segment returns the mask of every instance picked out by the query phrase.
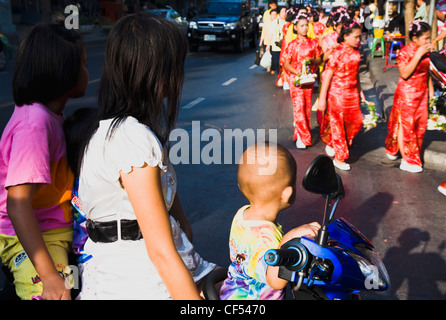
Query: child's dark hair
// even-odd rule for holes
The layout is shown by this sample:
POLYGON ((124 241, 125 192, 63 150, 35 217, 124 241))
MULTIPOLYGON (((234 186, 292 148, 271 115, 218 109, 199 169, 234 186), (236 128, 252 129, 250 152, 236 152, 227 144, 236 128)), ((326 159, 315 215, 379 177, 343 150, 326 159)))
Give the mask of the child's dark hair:
POLYGON ((348 20, 343 23, 343 26, 337 40, 338 43, 340 43, 344 42, 344 38, 346 35, 350 35, 353 31, 353 30, 357 29, 362 30, 362 28, 360 24, 352 20, 348 20))
POLYGON ((187 39, 175 23, 169 21, 164 18, 146 13, 139 13, 126 16, 118 21, 109 33, 106 47, 104 65, 98 91, 98 108, 99 119, 115 119, 112 124, 110 136, 125 117, 131 116, 149 127, 155 134, 163 145, 168 145, 168 135, 175 125, 178 112, 182 86, 184 77, 184 63, 187 51, 187 39))
POLYGON ((319 11, 315 9, 312 9, 310 15, 311 13, 314 22, 318 22, 319 20, 319 11))
POLYGON ((68 91, 76 86, 82 62, 82 57, 84 53, 84 46, 79 33, 74 30, 66 29, 63 25, 57 24, 38 24, 29 30, 19 47, 14 72, 12 88, 14 100, 17 106, 21 106, 30 104, 37 102, 45 104, 62 96, 68 91))
POLYGON ((429 24, 423 21, 419 20, 414 20, 409 29, 409 37, 411 41, 414 37, 419 37, 424 33, 432 30, 429 24))
POLYGON ((341 24, 347 23, 349 19, 347 14, 343 12, 337 12, 332 15, 331 14, 331 19, 335 27, 340 25, 341 24))
POLYGON ((287 9, 287 16, 285 20, 287 21, 285 22, 289 22, 291 23, 294 19, 296 17, 297 11, 295 11, 294 7, 289 7, 291 8, 287 9))
POLYGON ((67 157, 68 163, 72 169, 75 177, 78 177, 80 173, 81 162, 85 148, 94 132, 98 127, 98 109, 94 107, 87 107, 76 110, 73 115, 65 120, 63 125, 67 150, 67 157))

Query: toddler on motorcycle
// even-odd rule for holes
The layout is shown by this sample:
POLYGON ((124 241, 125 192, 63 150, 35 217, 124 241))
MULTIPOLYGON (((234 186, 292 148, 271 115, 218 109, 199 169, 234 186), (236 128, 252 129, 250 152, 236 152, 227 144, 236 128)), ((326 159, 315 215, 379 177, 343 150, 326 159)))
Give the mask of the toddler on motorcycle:
POLYGON ((289 281, 278 278, 278 267, 267 266, 263 258, 267 250, 278 248, 283 244, 293 238, 305 236, 316 236, 320 226, 316 221, 293 229, 284 235, 281 227, 276 220, 279 213, 293 204, 295 197, 296 171, 296 162, 290 152, 282 146, 270 143, 253 145, 247 148, 240 159, 237 176, 239 188, 250 204, 239 209, 234 218, 231 227, 229 243, 231 264, 228 269, 228 275, 221 287, 220 296, 222 300, 238 299, 257 300, 279 300, 284 298, 284 288, 289 281), (265 168, 275 168, 274 172, 270 173, 265 168))

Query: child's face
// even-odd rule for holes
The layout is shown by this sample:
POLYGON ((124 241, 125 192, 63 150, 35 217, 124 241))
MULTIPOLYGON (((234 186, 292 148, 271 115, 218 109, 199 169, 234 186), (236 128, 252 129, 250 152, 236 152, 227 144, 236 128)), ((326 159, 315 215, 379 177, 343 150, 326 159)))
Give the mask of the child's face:
POLYGON ((356 28, 349 34, 344 36, 344 42, 351 47, 356 48, 358 45, 361 39, 361 30, 356 28))
POLYGON ((281 19, 285 19, 287 15, 286 10, 286 8, 282 8, 280 11, 279 16, 281 19))
POLYGON ((277 12, 276 11, 272 11, 270 14, 271 21, 276 19, 277 17, 277 12))
POLYGON ((411 41, 419 47, 426 45, 430 43, 431 36, 431 32, 429 31, 426 32, 422 34, 418 37, 413 37, 411 41))
POLYGON ((305 19, 300 19, 294 27, 297 33, 302 36, 306 36, 308 32, 308 21, 305 19))

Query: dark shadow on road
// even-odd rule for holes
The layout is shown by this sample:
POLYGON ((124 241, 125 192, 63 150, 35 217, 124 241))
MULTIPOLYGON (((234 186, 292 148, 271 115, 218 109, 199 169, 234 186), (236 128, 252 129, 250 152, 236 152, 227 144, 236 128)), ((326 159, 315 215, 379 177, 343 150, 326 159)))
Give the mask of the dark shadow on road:
POLYGON ((390 299, 405 299, 409 300, 434 299, 446 299, 445 293, 439 290, 437 283, 446 281, 446 264, 440 255, 446 246, 444 239, 437 247, 437 252, 426 252, 426 247, 430 240, 430 233, 417 228, 406 228, 400 235, 398 239, 399 246, 389 248, 383 260, 387 268, 391 282, 389 291, 390 299), (397 296, 397 292, 407 283, 407 296, 403 297, 397 296))

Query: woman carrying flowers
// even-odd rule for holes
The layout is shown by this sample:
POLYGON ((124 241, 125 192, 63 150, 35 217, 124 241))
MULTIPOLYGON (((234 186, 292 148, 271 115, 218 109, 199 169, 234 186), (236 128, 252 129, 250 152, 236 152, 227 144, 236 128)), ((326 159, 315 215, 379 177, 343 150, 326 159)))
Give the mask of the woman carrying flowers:
POLYGON ((311 135, 310 131, 311 125, 310 121, 311 113, 311 105, 314 83, 302 85, 295 85, 295 80, 296 76, 301 76, 303 71, 303 67, 308 67, 310 73, 314 73, 317 67, 322 60, 321 56, 322 52, 317 40, 313 39, 307 37, 308 27, 308 16, 303 13, 298 14, 293 22, 294 27, 293 31, 297 34, 297 38, 288 45, 284 55, 284 68, 290 75, 289 79, 290 93, 292 99, 293 105, 294 140, 298 149, 304 149, 311 144, 311 135))
POLYGON ((388 158, 392 160, 396 160, 398 151, 400 151, 402 158, 400 169, 405 171, 417 173, 423 170, 420 156, 424 135, 427 127, 428 117, 428 96, 433 97, 433 88, 431 79, 429 75, 429 59, 431 28, 426 22, 415 20, 411 26, 409 31, 410 43, 401 50, 398 56, 398 66, 401 76, 395 92, 393 105, 388 122, 388 134, 385 140, 385 151, 388 158))

